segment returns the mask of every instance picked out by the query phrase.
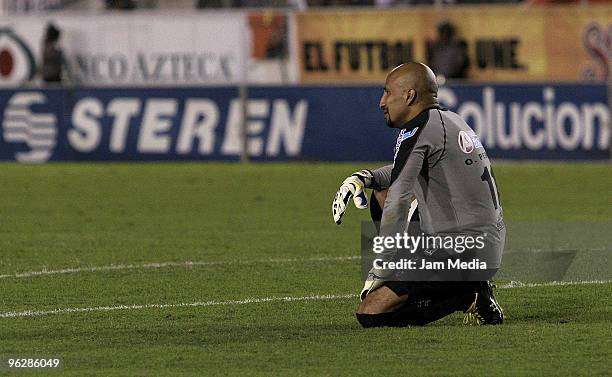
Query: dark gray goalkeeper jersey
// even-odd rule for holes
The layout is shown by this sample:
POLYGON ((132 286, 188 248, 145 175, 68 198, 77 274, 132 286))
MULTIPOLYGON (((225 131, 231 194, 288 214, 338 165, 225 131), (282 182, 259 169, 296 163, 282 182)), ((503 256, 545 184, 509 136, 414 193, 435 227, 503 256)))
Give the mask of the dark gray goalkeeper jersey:
POLYGON ((424 111, 402 127, 397 140, 393 165, 388 165, 373 171, 374 178, 373 189, 388 189, 381 222, 380 234, 384 236, 396 234, 402 224, 406 224, 412 195, 417 198, 421 229, 425 234, 464 233, 486 233, 490 246, 498 250, 500 259, 505 236, 501 203, 491 165, 485 150, 474 131, 455 113, 438 107, 434 107, 424 111))

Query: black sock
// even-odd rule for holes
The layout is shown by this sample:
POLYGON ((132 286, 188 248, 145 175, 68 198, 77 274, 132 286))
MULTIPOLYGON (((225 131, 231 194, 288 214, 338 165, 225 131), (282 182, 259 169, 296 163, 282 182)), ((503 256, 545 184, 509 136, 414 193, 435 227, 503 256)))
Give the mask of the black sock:
POLYGON ((397 315, 410 326, 423 326, 427 324, 443 318, 457 311, 463 311, 474 298, 474 294, 470 293, 452 297, 438 298, 427 298, 415 300, 410 300, 396 311, 397 315))
POLYGON ((441 298, 423 298, 410 300, 398 309, 392 312, 375 314, 365 314, 357 313, 356 315, 359 322, 364 328, 375 327, 397 327, 422 326, 440 319, 456 311, 463 311, 475 297, 470 292, 459 296, 452 296, 441 298))

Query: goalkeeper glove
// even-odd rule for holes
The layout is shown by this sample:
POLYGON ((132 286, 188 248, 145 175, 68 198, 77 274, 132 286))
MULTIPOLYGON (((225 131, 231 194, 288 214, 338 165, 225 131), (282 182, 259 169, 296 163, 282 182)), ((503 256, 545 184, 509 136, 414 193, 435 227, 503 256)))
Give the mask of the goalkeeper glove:
POLYGON ((356 207, 360 209, 364 209, 368 207, 368 201, 364 189, 366 188, 370 188, 373 180, 373 174, 368 170, 361 170, 361 171, 354 173, 349 177, 345 179, 336 194, 332 204, 332 212, 335 223, 339 225, 342 223, 342 218, 346 210, 347 203, 352 198, 356 207))

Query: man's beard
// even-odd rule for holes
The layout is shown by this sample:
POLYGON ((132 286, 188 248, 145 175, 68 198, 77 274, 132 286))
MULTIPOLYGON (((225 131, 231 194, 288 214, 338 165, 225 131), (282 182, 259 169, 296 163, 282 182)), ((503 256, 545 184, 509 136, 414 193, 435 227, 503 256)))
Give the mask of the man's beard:
POLYGON ((389 128, 394 128, 394 123, 391 119, 390 115, 388 113, 384 113, 384 118, 386 123, 389 128))

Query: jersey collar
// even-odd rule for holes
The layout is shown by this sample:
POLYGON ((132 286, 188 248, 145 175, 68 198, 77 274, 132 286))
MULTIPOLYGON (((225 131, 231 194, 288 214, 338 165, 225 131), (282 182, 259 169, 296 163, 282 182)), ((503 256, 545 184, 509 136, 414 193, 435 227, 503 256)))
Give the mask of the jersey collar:
POLYGON ((428 121, 429 115, 429 110, 434 109, 443 110, 441 111, 447 110, 438 105, 434 105, 425 109, 420 113, 412 119, 403 125, 400 129, 413 129, 414 127, 418 127, 423 125, 428 121))

